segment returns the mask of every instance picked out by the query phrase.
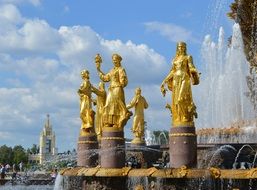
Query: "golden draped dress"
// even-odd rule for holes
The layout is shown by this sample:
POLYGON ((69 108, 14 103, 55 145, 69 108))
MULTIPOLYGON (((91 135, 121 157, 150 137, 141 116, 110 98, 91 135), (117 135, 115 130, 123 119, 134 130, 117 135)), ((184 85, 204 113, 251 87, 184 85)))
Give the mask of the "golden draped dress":
POLYGON ((128 111, 125 104, 125 98, 124 89, 123 89, 128 83, 127 75, 126 74, 125 69, 120 66, 119 67, 115 67, 112 69, 106 74, 100 73, 99 75, 100 79, 104 82, 110 82, 108 93, 106 100, 106 103, 103 109, 103 116, 102 116, 104 126, 122 128, 127 121, 128 117, 127 118, 128 111))
POLYGON ((93 130, 94 126, 94 112, 92 108, 92 100, 91 95, 92 93, 91 88, 91 84, 89 80, 87 79, 85 79, 81 85, 79 91, 78 89, 78 93, 80 97, 80 117, 82 121, 81 129, 89 129, 93 130))
POLYGON ((166 82, 168 87, 172 92, 172 102, 171 106, 173 126, 193 126, 193 116, 197 117, 196 109, 195 105, 193 101, 191 86, 191 82, 194 85, 199 84, 199 76, 197 71, 193 63, 192 56, 186 55, 182 55, 184 56, 179 56, 174 58, 172 68, 165 80, 165 84, 166 82))

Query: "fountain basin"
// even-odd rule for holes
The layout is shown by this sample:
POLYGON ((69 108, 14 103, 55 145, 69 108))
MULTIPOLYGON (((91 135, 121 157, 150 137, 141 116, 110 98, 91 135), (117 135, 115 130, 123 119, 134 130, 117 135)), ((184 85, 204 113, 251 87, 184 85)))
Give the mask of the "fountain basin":
POLYGON ((221 169, 217 168, 201 169, 189 169, 184 166, 176 169, 171 168, 163 169, 158 169, 154 167, 146 169, 134 169, 129 167, 117 168, 102 168, 98 167, 92 168, 85 168, 81 167, 73 168, 68 168, 61 171, 60 174, 64 183, 59 185, 65 190, 74 189, 88 190, 93 189, 119 190, 121 189, 125 190, 144 189, 156 190, 163 189, 161 190, 170 189, 204 189, 218 189, 223 190, 230 188, 248 189, 251 185, 252 189, 257 189, 257 168, 247 169, 221 169), (74 183, 76 187, 72 186, 74 183))
POLYGON ((92 177, 96 176, 97 177, 145 177, 168 178, 202 178, 200 177, 219 179, 257 179, 257 168, 247 169, 221 169, 212 167, 208 169, 191 169, 184 167, 178 168, 158 169, 154 167, 146 169, 134 169, 130 167, 116 168, 99 168, 101 167, 89 168, 80 167, 72 168, 67 168, 60 171, 60 175, 65 176, 75 176, 92 177))

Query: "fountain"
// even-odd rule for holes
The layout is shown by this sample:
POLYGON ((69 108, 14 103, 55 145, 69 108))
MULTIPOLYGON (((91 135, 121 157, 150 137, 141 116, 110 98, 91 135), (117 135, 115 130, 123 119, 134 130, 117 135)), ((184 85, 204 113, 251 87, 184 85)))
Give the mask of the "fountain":
MULTIPOLYGON (((208 93, 201 93, 201 100, 209 103, 204 108, 198 107, 198 112, 201 118, 194 123, 194 119, 198 116, 194 103, 190 94, 181 101, 178 96, 179 107, 177 111, 177 104, 168 105, 172 113, 172 126, 169 136, 169 146, 152 151, 151 146, 158 144, 158 140, 154 136, 151 131, 146 130, 145 139, 141 140, 144 135, 134 137, 138 143, 136 147, 125 145, 123 128, 131 114, 126 108, 123 100, 119 103, 121 112, 116 114, 119 120, 109 120, 110 112, 105 110, 110 108, 115 100, 110 96, 114 95, 109 91, 102 115, 103 121, 101 131, 101 135, 98 139, 100 150, 85 146, 79 151, 86 151, 89 159, 91 154, 99 153, 99 164, 95 167, 84 164, 79 167, 63 169, 60 173, 61 181, 59 185, 60 189, 110 189, 114 190, 127 189, 150 189, 228 189, 248 187, 253 189, 257 187, 256 181, 251 179, 257 179, 257 171, 255 167, 257 151, 256 142, 250 142, 257 133, 253 109, 249 100, 245 95, 247 91, 246 78, 249 70, 248 65, 243 53, 243 45, 239 25, 234 24, 232 39, 227 49, 224 44, 224 32, 221 27, 219 34, 219 41, 217 45, 211 41, 210 36, 206 36, 203 45, 204 62, 206 63, 206 73, 203 74, 202 87, 208 93), (167 161, 167 155, 161 153, 169 152, 170 162, 164 166, 155 165, 153 161, 145 165, 139 162, 151 156, 154 151, 160 151, 159 157, 163 156, 167 161), (194 125, 212 127, 216 128, 203 128, 195 132, 194 125)), ((166 91, 165 85, 175 93, 177 83, 173 83, 175 72, 171 71, 163 82, 161 88, 164 95, 166 91)), ((100 68, 102 61, 100 55, 96 56, 96 64, 100 79, 106 82, 114 79, 108 79, 107 75, 102 72, 100 68)), ((199 76, 194 66, 189 65, 193 84, 199 84, 199 76)), ((185 43, 178 43, 178 52, 185 52, 185 43)), ((114 63, 120 67, 121 56, 115 54, 114 63)), ((186 56, 186 63, 192 64, 191 56, 186 56)), ((82 156, 78 154, 78 160, 84 160, 82 156)), ((164 133, 160 133, 159 138, 162 136, 166 137, 164 133)), ((112 69, 108 75, 112 75, 112 69)), ((192 88, 188 86, 189 91, 192 88)))
MULTIPOLYGON (((69 167, 60 171, 56 180, 54 190, 82 189, 138 190, 199 189, 257 189, 257 168, 256 170, 257 146, 254 140, 257 135, 254 107, 251 103, 252 99, 248 98, 253 91, 249 92, 247 88, 254 75, 248 64, 243 52, 244 48, 239 25, 235 24, 233 28, 233 34, 228 48, 226 48, 223 28, 220 29, 218 43, 213 43, 210 36, 205 37, 202 52, 206 70, 202 75, 203 79, 198 90, 194 90, 205 104, 197 108, 198 114, 191 93, 191 80, 193 84, 199 84, 199 75, 192 62, 192 57, 185 54, 187 45, 183 42, 178 43, 176 59, 174 60, 175 70, 172 69, 162 83, 161 90, 164 96, 166 92, 165 86, 172 90, 173 96, 172 104, 166 106, 172 111, 172 126, 168 139, 163 131, 157 139, 148 129, 144 135, 145 123, 141 114, 138 122, 138 117, 134 119, 133 133, 135 137, 131 146, 125 143, 124 132, 124 127, 132 114, 127 110, 139 102, 138 93, 129 105, 125 105, 124 89, 127 84, 127 78, 125 70, 121 66, 121 56, 117 54, 113 55, 114 68, 106 75, 101 69, 102 59, 98 53, 95 58, 96 65, 99 77, 103 82, 110 82, 109 92, 106 98, 104 87, 95 88, 89 81, 89 71, 84 70, 81 74, 83 81, 78 93, 80 97, 80 115, 82 123, 78 140, 78 153, 77 157, 73 155, 72 160, 77 160, 77 167, 69 167), (100 107, 101 102, 97 102, 97 113, 93 112, 91 94, 96 93, 98 98, 102 98, 104 106, 100 107), (163 147, 159 146, 162 136, 169 146, 163 147), (155 165, 157 159, 162 157, 164 165, 155 165), (180 80, 187 84, 185 88, 181 83, 179 91, 177 86, 180 80), (187 71, 181 70, 179 63, 186 65, 187 71), (183 79, 179 79, 182 72, 186 73, 183 79), (186 91, 186 96, 180 95, 180 91, 186 91), (251 70, 251 76, 246 79, 249 70, 251 70), (194 127, 206 127, 196 131, 194 127), (199 116, 199 120, 193 120, 199 116)), ((246 57, 254 65, 254 57, 246 57)), ((17 185, 18 190, 24 188, 17 185)), ((148 106, 144 105, 141 111, 148 106)))

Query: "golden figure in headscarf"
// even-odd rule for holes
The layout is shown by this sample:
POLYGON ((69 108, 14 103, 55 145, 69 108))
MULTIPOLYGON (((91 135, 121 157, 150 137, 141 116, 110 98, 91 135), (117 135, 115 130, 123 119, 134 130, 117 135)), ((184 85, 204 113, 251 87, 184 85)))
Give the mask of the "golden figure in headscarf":
POLYGON ((125 69, 121 66, 122 57, 118 54, 114 54, 112 55, 112 59, 114 66, 110 71, 106 74, 101 71, 101 64, 102 60, 99 54, 97 54, 95 58, 96 67, 98 72, 99 78, 104 82, 110 82, 106 103, 103 109, 103 116, 102 114, 103 123, 104 127, 113 127, 117 128, 121 130, 124 126, 129 118, 130 118, 131 114, 126 107, 125 103, 125 99, 124 88, 128 85, 128 81, 125 69))
POLYGON ((135 107, 135 110, 133 124, 132 131, 135 137, 132 143, 143 143, 146 141, 143 139, 144 135, 144 129, 145 125, 144 114, 144 109, 146 109, 148 108, 148 104, 144 97, 141 94, 141 90, 140 88, 136 88, 135 93, 135 95, 131 101, 127 106, 128 109, 135 107))
POLYGON ((94 112, 92 109, 92 96, 91 98, 92 92, 92 86, 89 80, 89 71, 87 70, 82 70, 81 72, 81 76, 83 80, 83 81, 79 89, 78 88, 78 93, 80 97, 80 117, 82 122, 81 126, 81 130, 80 134, 81 136, 85 135, 89 133, 94 133, 94 112))
POLYGON ((196 106, 193 101, 191 86, 191 84, 195 85, 199 84, 199 74, 194 65, 193 60, 191 55, 187 55, 186 50, 186 42, 177 42, 177 49, 176 54, 172 62, 172 67, 168 75, 163 81, 161 85, 161 91, 164 97, 166 93, 165 84, 172 93, 172 102, 171 106, 167 106, 168 108, 171 107, 172 116, 172 120, 173 126, 194 126, 194 117, 197 118, 196 106))
POLYGON ((106 97, 105 84, 102 82, 100 82, 98 88, 98 89, 94 87, 92 89, 93 93, 95 93, 97 95, 96 104, 97 107, 95 121, 95 125, 96 133, 99 140, 102 135, 103 121, 102 117, 103 113, 103 109, 105 105, 106 101, 106 97))

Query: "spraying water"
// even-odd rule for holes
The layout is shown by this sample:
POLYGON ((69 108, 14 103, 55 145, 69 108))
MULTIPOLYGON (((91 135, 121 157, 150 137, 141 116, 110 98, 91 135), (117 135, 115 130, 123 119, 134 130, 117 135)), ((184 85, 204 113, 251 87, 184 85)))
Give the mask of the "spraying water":
POLYGON ((62 175, 58 174, 56 180, 55 179, 54 189, 52 190, 63 190, 62 184, 63 180, 63 176, 62 175))
POLYGON ((146 130, 145 133, 145 138, 146 144, 147 146, 152 145, 156 145, 157 143, 157 141, 152 131, 148 130, 146 130))
POLYGON ((218 127, 227 126, 232 123, 238 122, 244 120, 253 119, 254 117, 253 107, 245 94, 248 91, 246 81, 246 77, 249 73, 249 64, 245 57, 241 32, 239 24, 234 24, 232 37, 229 46, 225 46, 224 35, 224 30, 220 27, 218 42, 217 44, 212 41, 210 35, 207 35, 204 40, 202 47, 202 55, 205 68, 202 78, 202 82, 196 94, 197 95, 196 99, 199 103, 198 111, 200 116, 197 120, 197 126, 202 127, 218 127), (197 100, 197 97, 201 99, 201 101, 197 100))

